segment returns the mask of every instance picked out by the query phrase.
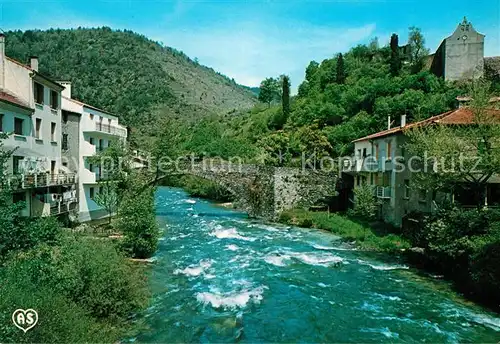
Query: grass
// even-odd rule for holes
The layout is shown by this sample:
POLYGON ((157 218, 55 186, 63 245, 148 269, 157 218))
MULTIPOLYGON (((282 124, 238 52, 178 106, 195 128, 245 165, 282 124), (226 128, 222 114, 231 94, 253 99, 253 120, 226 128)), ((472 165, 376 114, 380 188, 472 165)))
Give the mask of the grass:
POLYGON ((329 231, 349 241, 355 241, 356 246, 361 249, 365 250, 394 253, 399 252, 403 249, 407 249, 411 247, 408 241, 396 234, 390 232, 390 228, 370 225, 364 221, 337 214, 325 212, 313 212, 301 209, 293 209, 295 210, 285 211, 280 215, 279 222, 291 225, 308 228, 316 228, 329 231))

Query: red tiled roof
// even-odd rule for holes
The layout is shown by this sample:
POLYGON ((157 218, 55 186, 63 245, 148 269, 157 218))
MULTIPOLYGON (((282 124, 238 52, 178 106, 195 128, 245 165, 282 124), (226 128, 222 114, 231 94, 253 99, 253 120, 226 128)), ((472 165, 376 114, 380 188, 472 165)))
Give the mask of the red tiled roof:
MULTIPOLYGON (((355 140, 352 142, 358 142, 388 136, 405 131, 414 127, 428 125, 433 123, 450 124, 460 125, 461 124, 470 124, 474 122, 474 113, 470 108, 465 107, 450 111, 449 111, 439 115, 429 118, 425 120, 408 124, 404 127, 396 127, 373 134, 355 140)), ((500 110, 490 109, 485 110, 485 115, 494 119, 495 121, 500 123, 500 110)))
POLYGON ((2 101, 15 105, 19 106, 23 108, 31 109, 28 103, 27 103, 13 95, 9 93, 4 90, 0 90, 0 101, 2 101))

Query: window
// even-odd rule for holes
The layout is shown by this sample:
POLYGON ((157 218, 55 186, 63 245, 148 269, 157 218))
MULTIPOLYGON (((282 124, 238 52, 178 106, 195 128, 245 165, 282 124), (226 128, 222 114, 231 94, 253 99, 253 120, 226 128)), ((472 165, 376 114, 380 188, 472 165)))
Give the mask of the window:
POLYGON ((90 114, 90 120, 93 121, 94 119, 94 115, 92 114, 90 114))
POLYGON ((14 174, 18 174, 22 172, 22 167, 23 157, 21 156, 13 156, 13 172, 14 174))
POLYGON ((52 122, 51 125, 51 140, 52 142, 56 142, 56 123, 52 122))
POLYGON ((99 187, 99 193, 102 194, 103 192, 103 187, 99 187))
POLYGON ((374 177, 373 173, 370 173, 370 185, 374 185, 374 177))
POLYGON ((367 156, 367 149, 365 148, 363 148, 362 155, 363 158, 366 158, 367 156))
POLYGON ((36 119, 35 132, 35 138, 37 139, 41 139, 41 128, 42 120, 39 118, 36 119))
POLYGON ((410 182, 407 178, 405 181, 404 179, 404 197, 405 199, 409 199, 410 197, 410 182))
POLYGON ((50 101, 50 105, 52 109, 58 109, 59 107, 59 102, 58 93, 56 91, 52 90, 51 89, 50 95, 51 93, 50 101))
POLYGON ((89 190, 89 195, 90 199, 94 199, 95 191, 93 187, 90 187, 89 190))
POLYGON ((392 145, 391 141, 388 141, 387 144, 387 156, 386 156, 388 160, 390 160, 392 156, 392 145))
POLYGON ((40 104, 44 104, 44 86, 36 82, 34 84, 34 97, 35 103, 40 104))
POLYGON ((14 120, 14 133, 17 135, 24 135, 24 129, 23 131, 24 124, 24 120, 16 117, 14 120))
POLYGON ((68 121, 68 114, 67 112, 63 112, 63 114, 62 118, 64 123, 67 123, 68 121))
POLYGON ((68 134, 63 134, 62 137, 62 149, 64 150, 68 150, 68 134))
POLYGON ((104 149, 103 139, 99 139, 99 145, 98 150, 101 151, 104 149))
POLYGON ((379 145, 377 144, 374 145, 375 151, 375 155, 377 162, 379 158, 379 145))
POLYGON ((401 146, 401 156, 404 161, 406 154, 406 150, 404 146, 401 146))
POLYGON ((25 202, 26 200, 26 193, 22 192, 23 193, 14 193, 13 196, 13 203, 25 202))
POLYGON ((0 132, 3 132, 3 126, 4 114, 0 114, 0 132))
POLYGON ((92 172, 94 172, 94 165, 93 164, 89 164, 89 170, 92 172))
POLYGON ((89 143, 92 145, 94 145, 94 138, 90 137, 89 139, 89 143))
POLYGON ((53 176, 56 172, 56 161, 51 161, 51 173, 53 176))
POLYGON ((422 189, 419 189, 419 201, 422 202, 426 202, 427 198, 427 191, 428 190, 420 188, 422 189))

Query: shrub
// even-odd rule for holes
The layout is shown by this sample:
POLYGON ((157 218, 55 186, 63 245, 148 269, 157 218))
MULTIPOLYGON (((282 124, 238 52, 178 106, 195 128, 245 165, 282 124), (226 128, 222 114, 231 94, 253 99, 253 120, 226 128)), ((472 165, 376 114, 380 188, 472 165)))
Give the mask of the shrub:
POLYGON ((22 218, 15 216, 7 218, 4 216, 10 212, 0 205, 0 219, 2 219, 0 227, 0 257, 6 257, 9 253, 14 251, 30 249, 41 243, 53 244, 57 243, 61 234, 61 229, 60 225, 55 218, 51 217, 41 218, 22 218))
POLYGON ((76 304, 92 316, 101 319, 108 318, 114 320, 124 319, 147 302, 146 284, 143 276, 129 264, 125 258, 108 242, 86 237, 65 237, 59 246, 53 247, 42 245, 33 250, 17 255, 7 266, 6 277, 14 279, 20 278, 27 283, 31 283, 36 286, 43 286, 49 288, 57 294, 76 304))
POLYGON ((355 200, 353 209, 349 209, 349 215, 366 219, 371 220, 375 218, 377 209, 377 204, 375 196, 373 187, 368 185, 363 185, 355 188, 354 191, 355 200))
POLYGON ((0 292, 1 296, 0 301, 0 337, 4 343, 55 343, 62 342, 71 343, 100 342, 112 342, 117 339, 113 329, 95 320, 81 307, 59 294, 50 287, 31 283, 22 276, 11 275, 9 279, 0 275, 0 292), (37 325, 26 333, 13 326, 11 316, 14 311, 19 308, 31 308, 37 311, 39 318, 37 325))
POLYGON ((123 241, 123 248, 129 256, 137 258, 149 258, 156 252, 158 244, 159 230, 155 215, 154 200, 154 188, 149 188, 143 191, 137 188, 133 188, 124 195, 124 199, 121 201, 118 213, 118 227, 123 233, 125 237, 123 241))
POLYGON ((500 257, 500 213, 496 210, 475 210, 452 209, 443 211, 435 216, 427 218, 424 224, 424 245, 426 249, 427 257, 434 266, 452 279, 461 290, 498 307, 500 300, 498 293, 500 286, 500 271, 498 264, 500 257))

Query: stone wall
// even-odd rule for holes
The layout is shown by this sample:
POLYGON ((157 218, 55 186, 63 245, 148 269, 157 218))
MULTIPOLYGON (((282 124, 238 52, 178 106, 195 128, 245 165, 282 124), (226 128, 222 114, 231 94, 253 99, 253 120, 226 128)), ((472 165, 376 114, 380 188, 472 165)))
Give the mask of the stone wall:
POLYGON ((234 195, 238 204, 248 212, 249 216, 268 219, 275 219, 282 211, 298 207, 309 207, 325 197, 336 195, 336 184, 338 179, 335 174, 317 171, 294 168, 251 165, 232 165, 227 163, 213 164, 200 163, 187 168, 184 173, 194 175, 212 181, 225 188, 234 195))

